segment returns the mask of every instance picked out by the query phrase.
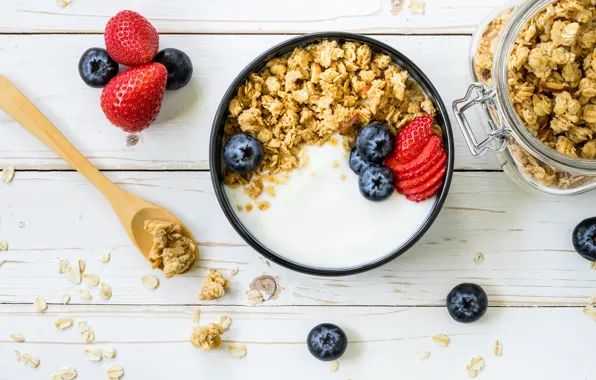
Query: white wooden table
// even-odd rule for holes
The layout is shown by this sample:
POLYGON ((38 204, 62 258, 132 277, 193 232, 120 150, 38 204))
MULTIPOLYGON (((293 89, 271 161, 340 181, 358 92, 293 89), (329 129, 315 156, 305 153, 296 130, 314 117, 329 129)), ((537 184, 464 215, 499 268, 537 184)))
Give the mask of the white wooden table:
POLYGON ((165 206, 186 221, 200 242, 201 256, 198 266, 187 276, 166 280, 160 272, 161 286, 153 292, 144 288, 139 278, 151 271, 125 235, 109 207, 92 186, 5 114, 0 112, 0 167, 14 166, 18 169, 13 183, 0 185, 0 238, 9 241, 10 249, 0 255, 6 262, 0 269, 0 379, 50 379, 60 366, 74 365, 81 379, 105 379, 107 366, 118 362, 125 368, 125 379, 466 379, 465 368, 472 356, 483 355, 487 364, 479 379, 596 379, 592 366, 596 324, 582 313, 582 307, 595 292, 596 272, 572 250, 570 234, 577 222, 592 215, 596 193, 570 198, 531 197, 507 180, 494 156, 473 160, 456 129, 456 171, 449 197, 439 219, 417 246, 395 261, 370 273, 344 278, 319 278, 298 274, 260 260, 227 223, 215 199, 208 172, 208 138, 214 113, 223 93, 236 74, 256 55, 292 34, 325 30, 342 30, 372 34, 411 57, 432 79, 447 105, 464 93, 468 82, 468 50, 473 30, 485 15, 505 0, 428 0, 424 16, 403 12, 392 16, 390 0, 306 0, 287 2, 276 0, 177 0, 75 0, 63 9, 53 0, 1 1, 0 6, 0 72, 14 81, 85 155, 127 190, 165 206), (127 148, 124 133, 108 124, 99 107, 99 90, 88 89, 79 78, 75 67, 82 52, 92 46, 103 46, 102 30, 109 17, 127 7, 146 15, 161 33, 160 47, 176 47, 189 53, 196 68, 191 86, 176 93, 168 93, 158 123, 143 133, 137 146, 127 148), (202 310, 201 323, 215 321, 222 315, 232 316, 233 326, 225 335, 225 342, 243 342, 249 349, 245 359, 232 358, 223 348, 206 354, 187 342, 193 326, 191 314, 198 305, 202 310), (442 303, 452 286, 468 280, 484 286, 492 305, 483 320, 469 326, 452 321, 442 303), (344 327, 351 343, 338 371, 330 374, 329 365, 311 357, 304 343, 309 328, 326 320, 344 327), (78 296, 79 288, 54 271, 55 257, 80 258, 113 289, 113 299, 86 301, 78 296), (109 345, 118 351, 116 359, 92 363, 82 354, 86 344, 75 329, 59 331, 52 325, 58 315, 87 320, 96 333, 95 345, 109 345), (214 302, 199 302, 198 295, 205 274, 211 267, 223 271, 239 267, 228 295, 214 302), (260 274, 278 275, 283 289, 279 297, 256 307, 246 306, 247 285, 260 274), (34 370, 14 360, 13 349, 38 355, 42 364, 34 370), (441 331, 453 339, 448 348, 437 347, 429 337, 441 331), (45 313, 36 313, 32 304, 35 296, 43 296, 51 304, 45 313), (503 357, 493 357, 490 344, 496 339, 503 341, 503 357), (101 264, 96 257, 108 249, 113 254, 110 264, 101 264), (58 305, 59 296, 67 291, 73 299, 68 306, 58 305), (14 331, 25 335, 26 343, 14 343, 9 337, 14 331), (472 261, 478 251, 487 256, 481 265, 472 261), (431 357, 422 363, 419 354, 430 350, 431 357))

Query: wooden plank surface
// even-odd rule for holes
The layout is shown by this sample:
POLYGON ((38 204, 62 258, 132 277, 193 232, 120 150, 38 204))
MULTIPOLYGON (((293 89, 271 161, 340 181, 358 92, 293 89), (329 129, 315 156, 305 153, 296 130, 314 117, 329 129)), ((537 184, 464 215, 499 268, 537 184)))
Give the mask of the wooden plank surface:
POLYGON ((443 308, 325 307, 202 307, 200 324, 218 321, 221 315, 229 315, 233 321, 229 331, 225 333, 222 348, 208 353, 197 350, 188 342, 193 326, 191 316, 193 308, 179 306, 150 308, 115 306, 106 307, 52 306, 43 314, 35 313, 31 305, 1 305, 0 313, 0 362, 3 363, 0 379, 48 379, 60 366, 71 365, 76 368, 81 379, 105 379, 106 368, 115 362, 123 366, 126 379, 168 379, 209 378, 240 379, 281 378, 289 380, 316 379, 466 379, 466 367, 472 357, 482 356, 487 365, 477 378, 491 380, 514 379, 595 379, 592 374, 593 342, 596 337, 595 322, 585 316, 579 308, 534 309, 530 308, 491 308, 480 322, 469 325, 454 323, 443 308), (304 342, 310 329, 321 322, 334 322, 346 331, 350 343, 336 373, 330 373, 330 363, 319 362, 310 355, 304 342), (96 339, 91 348, 108 346, 117 350, 116 358, 94 363, 85 358, 83 351, 87 346, 74 328, 59 331, 52 324, 58 316, 87 321, 95 333, 96 339), (41 361, 39 368, 33 370, 14 360, 13 349, 38 355, 41 361), (247 356, 241 359, 231 357, 225 349, 232 342, 246 344, 247 356), (430 338, 437 333, 448 334, 452 343, 446 348, 438 347, 430 338), (503 353, 501 357, 494 357, 491 346, 495 339, 502 341, 503 353), (8 335, 17 331, 25 336, 26 343, 13 343, 8 335), (430 358, 421 362, 420 352, 430 351, 430 358))
POLYGON ((198 267, 185 277, 163 280, 158 291, 149 291, 142 286, 140 278, 151 270, 144 259, 131 244, 108 205, 79 174, 67 172, 24 172, 17 175, 11 184, 0 185, 0 210, 4 210, 0 226, 0 238, 9 241, 9 251, 0 253, 0 259, 8 260, 0 269, 0 302, 18 303, 31 301, 40 294, 54 303, 63 292, 69 292, 76 303, 107 303, 98 299, 96 289, 91 290, 95 296, 92 302, 83 301, 77 294, 80 287, 70 283, 56 272, 53 265, 57 257, 87 260, 87 269, 112 286, 113 297, 109 304, 199 304, 198 296, 203 279, 209 268, 216 268, 227 274, 228 269, 239 268, 239 273, 231 278, 233 285, 227 295, 214 303, 244 306, 249 283, 262 274, 278 276, 282 292, 273 305, 378 305, 415 306, 442 305, 449 290, 460 282, 476 282, 485 287, 492 305, 556 306, 581 305, 593 294, 596 274, 582 258, 574 252, 571 243, 571 231, 579 221, 591 215, 596 194, 588 194, 571 198, 558 199, 528 196, 508 180, 503 173, 456 173, 445 208, 431 229, 415 248, 391 263, 371 272, 346 278, 320 278, 297 274, 274 265, 268 267, 239 237, 222 214, 213 192, 208 172, 128 172, 108 173, 110 178, 130 191, 171 210, 187 223, 200 242, 201 256, 198 267), (113 252, 110 264, 101 264, 96 258, 105 250, 113 252), (472 260, 478 251, 486 254, 485 262, 477 264, 472 260))
MULTIPOLYGON (((241 0, 228 0, 223 7, 222 2, 214 0, 204 1, 180 0, 173 2, 165 2, 158 0, 130 1, 110 0, 98 1, 73 0, 69 6, 61 9, 54 0, 29 0, 25 2, 17 1, 4 3, 0 15, 0 32, 7 33, 102 33, 108 19, 122 9, 134 9, 148 18, 161 33, 299 33, 317 30, 339 30, 371 33, 436 34, 471 33, 484 16, 507 0, 488 0, 480 2, 473 0, 426 0, 426 13, 414 14, 408 11, 394 12, 391 0, 307 0, 281 3, 276 0, 262 0, 254 3, 241 0)), ((404 5, 410 1, 403 0, 404 5)))
MULTIPOLYGON (((99 103, 100 90, 88 88, 81 80, 76 70, 81 53, 91 46, 103 46, 103 37, 96 35, 0 35, 0 51, 6 51, 0 60, 0 72, 12 80, 94 164, 103 169, 207 169, 209 136, 213 119, 221 98, 237 74, 255 57, 272 46, 290 37, 281 35, 249 36, 198 35, 194 36, 162 36, 161 47, 175 47, 185 51, 191 56, 194 66, 194 76, 190 85, 183 90, 167 93, 158 122, 140 135, 140 142, 134 147, 127 146, 125 133, 109 124, 102 112, 99 103)), ((413 59, 430 78, 438 89, 448 109, 453 100, 464 95, 469 84, 467 55, 471 37, 460 36, 428 37, 376 36, 380 40, 390 44, 413 59)), ((13 165, 20 169, 69 169, 68 165, 5 114, 0 112, 0 167, 13 165)), ((494 154, 480 159, 475 159, 469 153, 458 127, 452 122, 456 139, 456 169, 500 169, 494 154)), ((475 130, 481 133, 484 126, 480 123, 473 123, 475 130)))

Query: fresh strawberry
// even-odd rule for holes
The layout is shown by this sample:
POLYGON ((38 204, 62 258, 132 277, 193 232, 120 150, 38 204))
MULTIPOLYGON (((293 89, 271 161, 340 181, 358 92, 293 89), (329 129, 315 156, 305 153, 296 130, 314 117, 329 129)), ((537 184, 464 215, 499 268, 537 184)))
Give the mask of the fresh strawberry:
POLYGON ((127 132, 138 132, 145 129, 154 122, 160 110, 165 90, 167 79, 167 69, 161 63, 151 63, 131 68, 121 73, 111 80, 104 89, 101 96, 101 108, 111 123, 127 132))
POLYGON ((435 187, 437 183, 442 182, 446 171, 446 166, 443 166, 439 171, 434 174, 429 180, 418 186, 406 189, 397 189, 399 193, 406 195, 414 195, 424 193, 435 187))
POLYGON ((400 191, 407 189, 411 189, 419 186, 429 181, 435 174, 441 170, 446 167, 446 156, 419 176, 415 178, 404 180, 400 180, 396 182, 396 188, 400 191))
POLYGON ((443 184, 443 180, 439 182, 434 186, 428 190, 424 192, 418 194, 412 195, 407 196, 407 199, 413 202, 419 203, 432 197, 439 192, 443 184))
POLYGON ((123 65, 130 66, 135 66, 151 62, 158 51, 159 45, 159 35, 157 31, 145 17, 133 11, 124 10, 112 17, 108 22, 105 29, 104 37, 107 50, 110 56, 117 62, 123 65))
POLYGON ((416 158, 424 147, 433 134, 433 115, 425 115, 415 119, 404 127, 397 136, 396 152, 397 160, 402 163, 406 163, 416 158))
POLYGON ((423 165, 440 150, 442 149, 441 142, 441 138, 437 136, 432 136, 428 141, 418 156, 414 159, 406 163, 402 163, 394 156, 390 156, 384 160, 384 164, 396 173, 404 173, 415 169, 423 165))
POLYGON ((447 157, 444 149, 439 149, 430 159, 425 162, 420 166, 409 171, 397 173, 394 173, 396 178, 399 180, 407 180, 415 178, 420 176, 426 172, 432 167, 440 161, 444 163, 446 162, 447 157))

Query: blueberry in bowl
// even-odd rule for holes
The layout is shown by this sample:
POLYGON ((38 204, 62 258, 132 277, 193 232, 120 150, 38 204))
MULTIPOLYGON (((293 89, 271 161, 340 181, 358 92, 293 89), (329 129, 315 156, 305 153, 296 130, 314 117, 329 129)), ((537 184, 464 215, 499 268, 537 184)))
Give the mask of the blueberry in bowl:
POLYGON ((356 146, 359 156, 364 160, 370 163, 376 163, 380 164, 387 155, 393 151, 394 139, 386 125, 378 123, 372 123, 363 128, 359 133, 357 139, 356 146))
POLYGON ((357 148, 353 148, 350 154, 349 161, 349 165, 352 171, 358 175, 362 174, 362 173, 372 165, 368 162, 363 159, 358 152, 357 148))
POLYGON ((254 170, 259 166, 263 159, 263 149, 261 143, 252 136, 245 134, 236 134, 225 144, 223 157, 228 168, 233 172, 245 174, 254 170))
POLYGON ((368 200, 375 202, 380 202, 390 197, 394 192, 395 188, 393 171, 383 166, 370 166, 359 175, 358 183, 361 194, 368 200))

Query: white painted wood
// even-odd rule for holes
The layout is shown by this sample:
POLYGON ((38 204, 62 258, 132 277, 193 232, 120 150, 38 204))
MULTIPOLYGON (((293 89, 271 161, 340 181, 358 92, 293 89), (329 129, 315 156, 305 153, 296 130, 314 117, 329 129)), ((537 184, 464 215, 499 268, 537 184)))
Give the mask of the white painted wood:
POLYGON ((3 2, 0 14, 0 32, 35 33, 76 32, 103 32, 107 20, 121 9, 132 9, 141 13, 151 21, 161 33, 297 33, 322 30, 338 30, 377 33, 434 34, 471 33, 484 16, 496 7, 508 2, 504 0, 477 1, 473 0, 426 0, 426 12, 422 15, 404 11, 392 16, 391 0, 313 0, 293 1, 263 0, 250 2, 239 0, 229 0, 225 2, 214 0, 180 0, 172 2, 165 2, 158 0, 113 0, 95 1, 75 0, 67 7, 61 8, 52 0, 28 0, 28 1, 3 2))
POLYGON ((244 305, 249 283, 263 273, 279 276, 284 292, 270 305, 390 305, 399 306, 442 305, 449 290, 458 283, 469 281, 481 284, 489 295, 491 304, 512 306, 583 305, 595 290, 596 273, 571 247, 571 231, 580 220, 593 215, 594 193, 570 198, 533 197, 524 193, 501 173, 457 173, 444 209, 435 224, 415 248, 386 266, 365 274, 342 278, 320 278, 297 274, 274 265, 268 267, 237 235, 221 212, 215 198, 208 173, 163 172, 130 172, 108 173, 109 177, 130 191, 169 209, 185 221, 200 242, 201 258, 197 268, 186 276, 167 280, 159 273, 162 283, 157 291, 149 291, 142 286, 140 278, 151 271, 144 259, 132 246, 106 202, 80 175, 68 172, 18 172, 12 184, 0 184, 0 238, 9 241, 9 251, 0 253, 0 260, 8 260, 0 269, 0 302, 18 303, 31 302, 36 295, 45 296, 49 302, 55 302, 63 292, 69 292, 76 303, 113 304, 199 304, 198 296, 203 279, 209 268, 217 268, 227 275, 229 269, 239 267, 239 273, 231 279, 232 287, 226 296, 209 304, 244 305), (72 284, 55 272, 53 264, 56 257, 81 258, 87 260, 87 269, 112 286, 113 298, 108 302, 99 300, 93 288, 93 302, 83 301, 77 294, 80 287, 72 284), (112 262, 103 265, 96 258, 105 250, 112 250, 112 262), (481 250, 487 257, 481 265, 474 263, 473 258, 481 250))
POLYGON ((220 349, 206 353, 193 347, 188 341, 193 327, 191 307, 108 307, 86 306, 50 307, 45 314, 33 313, 31 305, 1 305, 0 310, 0 379, 47 379, 62 365, 73 365, 82 379, 105 379, 106 368, 115 362, 121 364, 125 371, 125 379, 180 379, 203 378, 242 379, 286 379, 290 380, 315 379, 466 379, 466 366, 472 357, 483 356, 487 365, 477 378, 488 380, 517 379, 593 379, 593 342, 596 337, 595 322, 583 315, 580 308, 535 309, 531 308, 493 308, 477 323, 466 325, 453 322, 444 308, 320 307, 203 307, 200 322, 204 324, 217 321, 221 315, 229 315, 233 321, 220 349), (346 331, 350 343, 336 373, 330 373, 330 365, 312 358, 304 342, 309 330, 321 322, 334 322, 346 331), (116 358, 94 363, 87 361, 83 353, 86 346, 74 328, 61 331, 54 329, 53 322, 57 316, 68 316, 76 320, 85 319, 95 332, 96 340, 92 347, 110 346, 117 350, 116 358), (31 369, 15 361, 13 349, 37 354, 41 360, 40 368, 31 369), (225 349, 230 342, 241 342, 247 346, 247 356, 241 359, 231 357, 225 349), (451 337, 451 344, 446 348, 438 347, 430 338, 437 333, 444 333, 451 337), (502 340, 503 352, 501 357, 493 356, 491 344, 496 339, 502 340), (13 343, 8 334, 18 331, 26 337, 27 343, 13 343), (419 354, 425 350, 432 354, 422 363, 419 354))
MULTIPOLYGON (((257 36, 216 36, 212 35, 178 36, 162 36, 161 47, 177 47, 190 55, 194 64, 194 77, 188 88, 175 92, 168 92, 158 122, 141 134, 141 142, 134 147, 127 147, 124 132, 110 125, 102 113, 99 103, 100 90, 88 88, 80 79, 76 67, 81 54, 89 47, 104 45, 100 35, 56 35, 50 36, 0 35, 0 51, 4 52, 0 61, 0 73, 13 80, 16 84, 94 164, 104 169, 208 169, 208 144, 212 121, 221 98, 229 85, 238 73, 259 54, 289 37, 277 35, 257 36)), ((423 37, 376 36, 382 41, 387 42, 413 59, 430 78, 438 89, 448 109, 453 100, 464 95, 469 84, 467 60, 470 38, 465 36, 423 37)), ((0 110, 0 167, 12 165, 20 169, 67 169, 67 164, 0 110)), ((456 167, 460 169, 499 169, 499 164, 493 154, 480 159, 475 159, 470 155, 459 130, 453 121, 457 148, 456 167)), ((475 129, 480 132, 484 127, 475 122, 475 129)), ((94 4, 78 0, 72 4, 94 4)), ((53 7, 53 0, 43 1, 53 7)), ((25 3, 16 2, 20 8, 25 3)))

